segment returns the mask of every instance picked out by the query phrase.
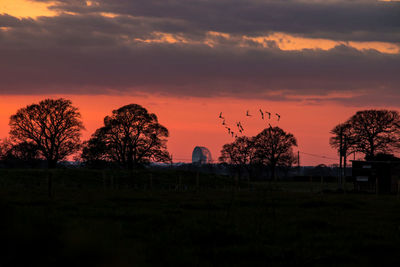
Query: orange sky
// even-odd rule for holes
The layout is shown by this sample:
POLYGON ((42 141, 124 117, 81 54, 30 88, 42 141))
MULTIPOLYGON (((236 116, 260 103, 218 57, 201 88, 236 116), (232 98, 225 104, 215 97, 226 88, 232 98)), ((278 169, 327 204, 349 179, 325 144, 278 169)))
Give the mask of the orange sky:
MULTIPOLYGON (((117 89, 110 86, 110 90, 116 90, 114 95, 88 95, 44 95, 34 89, 25 91, 15 92, 16 95, 10 95, 13 91, 2 91, 13 87, 8 84, 0 89, 0 138, 6 137, 9 131, 8 124, 9 117, 19 108, 38 101, 48 97, 54 98, 61 97, 71 99, 74 105, 80 109, 86 129, 83 136, 84 141, 88 139, 95 129, 101 126, 104 116, 109 115, 111 111, 124 105, 133 103, 140 104, 159 117, 159 121, 170 130, 170 136, 168 144, 169 150, 173 155, 174 161, 189 161, 194 147, 198 145, 208 147, 211 151, 214 161, 218 158, 222 145, 233 140, 228 135, 217 115, 222 111, 226 118, 228 124, 234 125, 236 121, 241 121, 245 129, 246 135, 252 136, 261 131, 268 124, 261 120, 258 112, 259 108, 283 115, 279 124, 275 118, 270 122, 274 126, 279 126, 285 130, 294 134, 298 141, 299 151, 333 158, 337 158, 336 152, 329 147, 329 131, 337 124, 346 120, 358 110, 374 107, 365 107, 345 106, 329 102, 317 103, 290 101, 274 101, 241 99, 240 96, 233 98, 214 97, 206 98, 161 96, 156 94, 135 96, 133 91, 128 95, 121 95, 117 89), (244 116, 248 108, 253 115, 251 118, 244 116)), ((396 55, 400 53, 400 42, 391 42, 384 38, 368 41, 361 41, 357 39, 343 40, 339 38, 331 40, 323 34, 319 38, 317 31, 315 36, 310 37, 304 36, 300 33, 276 31, 262 31, 250 34, 243 32, 225 32, 211 31, 207 27, 203 35, 195 36, 178 32, 160 32, 158 27, 150 27, 147 34, 140 38, 135 37, 137 33, 130 35, 115 36, 116 40, 123 41, 120 45, 131 47, 152 44, 172 44, 192 46, 195 52, 198 44, 205 45, 209 48, 227 45, 237 48, 237 55, 241 54, 240 49, 256 45, 261 49, 270 50, 271 43, 276 45, 275 50, 284 51, 289 58, 290 54, 296 59, 301 59, 301 55, 293 55, 292 51, 312 50, 318 55, 320 51, 327 51, 338 46, 345 46, 353 49, 360 53, 367 51, 369 56, 374 55, 365 61, 369 64, 375 59, 375 54, 366 50, 374 49, 383 55, 383 60, 389 60, 393 63, 396 55)), ((53 17, 62 14, 74 17, 75 13, 64 10, 48 10, 49 6, 53 5, 57 1, 43 3, 26 0, 0 0, 0 14, 7 14, 20 18, 29 18, 34 20, 41 16, 53 17)), ((331 164, 336 162, 335 160, 302 154, 301 159, 301 165, 331 164)), ((315 99, 321 99, 332 94, 333 90, 324 90, 320 84, 316 83, 320 91, 316 92, 315 99)), ((10 62, 4 61, 5 70, 10 69, 10 64, 17 62, 18 67, 25 67, 22 60, 18 61, 12 56, 10 62)), ((4 33, 3 37, 7 39, 7 34, 13 26, 12 22, 9 26, 0 26, 0 33, 4 33)), ((82 1, 77 3, 83 6, 91 7, 100 4, 95 1, 82 1)), ((111 20, 119 14, 99 12, 101 13, 96 14, 111 20)), ((382 80, 387 80, 386 76, 378 76, 378 83, 383 89, 386 85, 382 80)), ((327 64, 327 71, 334 74, 339 71, 327 64)), ((343 94, 356 95, 353 89, 342 90, 343 94)), ((339 65, 334 62, 337 58, 332 56, 332 66, 346 67, 348 64, 339 65)), ((54 84, 54 92, 63 86, 62 81, 54 84)), ((67 40, 62 39, 63 44, 65 40, 75 44, 73 36, 66 35, 67 40)), ((396 96, 396 92, 388 90, 383 96, 396 96)), ((36 41, 41 39, 42 35, 37 33, 37 39, 33 38, 33 44, 36 48, 36 41)), ((389 75, 392 79, 386 84, 393 85, 398 81, 389 75)), ((302 79, 296 76, 297 71, 292 77, 302 84, 302 79)), ((240 81, 251 80, 252 75, 247 78, 244 74, 240 81)), ((93 36, 102 31, 102 27, 97 28, 92 25, 96 29, 93 36)), ((335 76, 334 85, 345 73, 340 72, 342 76, 335 76)), ((59 63, 68 70, 68 61, 59 63)), ((351 81, 344 80, 344 85, 351 87, 351 81)), ((354 34, 363 36, 364 32, 355 30, 354 34)), ((265 92, 272 97, 275 91, 269 90, 265 92)), ((240 74, 247 71, 251 73, 252 66, 248 65, 249 70, 245 69, 240 74)), ((261 62, 267 66, 272 63, 267 60, 261 62)), ((360 87, 353 86, 360 90, 366 89, 364 84, 360 87)), ((97 78, 98 73, 87 72, 97 78)), ((172 84, 181 84, 172 78, 172 84)), ((294 99, 293 90, 289 97, 289 99, 294 99)), ((313 85, 313 75, 308 84, 313 85)), ((96 9, 91 9, 92 14, 97 13, 96 9)), ((24 33, 15 32, 14 37, 24 33)), ((81 35, 77 40, 86 40, 81 35)), ((175 95, 186 95, 180 91, 175 95)), ((299 99, 303 92, 299 89, 299 99)), ((115 48, 112 42, 110 51, 115 48)), ((201 76, 200 81, 208 79, 201 76)), ((35 81, 27 80, 29 85, 35 81)), ((156 59, 154 66, 159 67, 156 59)), ((43 71, 47 74, 46 64, 43 71)), ((41 84, 36 86, 31 88, 40 88, 41 84)), ((111 34, 104 31, 104 36, 111 34)), ((353 25, 350 19, 348 26, 353 25)), ((135 87, 128 83, 127 87, 135 87)), ((342 89, 343 83, 337 87, 342 89)), ((188 62, 195 65, 189 58, 188 62)), ((130 76, 129 72, 123 79, 130 76)), ((342 29, 345 34, 348 29, 342 29)), ((65 49, 69 48, 67 41, 65 49)), ((382 107, 382 102, 376 108, 382 107)), ((180 71, 177 79, 181 78, 180 71)), ((175 18, 169 22, 176 22, 175 18)), ((358 67, 357 63, 352 71, 358 67)), ((17 37, 16 42, 21 42, 17 37)), ((10 46, 15 46, 12 41, 10 46)), ((37 68, 36 63, 32 68, 37 68)), ((189 81, 194 83, 199 80, 189 81)), ((17 77, 23 80, 25 77, 17 77)), ((75 51, 76 47, 70 48, 75 51)), ((17 72, 22 69, 16 68, 17 72)), ((143 84, 144 88, 149 85, 143 84)), ((308 99, 313 96, 307 95, 308 99)), ((52 24, 50 20, 46 23, 52 24)), ((336 34, 335 29, 331 31, 336 34)), ((43 30, 38 33, 47 32, 43 30)), ((90 79, 87 86, 90 86, 90 79)), ((20 55, 19 51, 15 55, 20 55)), ((84 78, 81 83, 85 83, 84 78)), ((163 84, 154 86, 163 86, 163 84)), ((166 92, 162 90, 157 92, 166 92)))
MULTIPOLYGON (((86 129, 83 135, 84 140, 88 139, 95 130, 102 125, 103 118, 113 110, 127 104, 134 103, 140 104, 158 116, 159 122, 170 130, 170 137, 168 143, 169 150, 173 155, 175 162, 190 160, 193 148, 197 145, 208 147, 211 151, 214 161, 218 158, 222 145, 233 140, 229 137, 218 118, 219 112, 223 112, 228 124, 233 124, 237 121, 242 121, 246 134, 252 136, 261 131, 266 123, 259 117, 258 108, 281 114, 281 121, 277 122, 275 118, 270 121, 273 126, 277 125, 289 132, 293 133, 298 140, 300 151, 337 158, 335 151, 328 146, 329 132, 334 126, 350 117, 358 109, 353 107, 345 107, 332 104, 328 105, 306 105, 297 103, 231 99, 227 98, 182 98, 139 96, 110 96, 66 95, 60 96, 0 96, 0 137, 6 137, 8 133, 8 118, 19 108, 38 101, 46 97, 64 97, 72 100, 74 105, 80 109, 86 129), (248 108, 253 115, 250 119, 244 115, 248 108)), ((322 163, 329 164, 336 162, 333 160, 315 157, 302 154, 301 163, 305 165, 314 165, 322 163)))

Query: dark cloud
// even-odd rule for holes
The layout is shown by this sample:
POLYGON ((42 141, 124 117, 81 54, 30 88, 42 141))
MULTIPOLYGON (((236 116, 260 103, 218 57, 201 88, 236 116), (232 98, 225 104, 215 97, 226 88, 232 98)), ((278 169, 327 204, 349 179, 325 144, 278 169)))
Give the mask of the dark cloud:
POLYGON ((86 5, 86 1, 63 0, 52 6, 53 10, 73 12, 84 14, 96 12, 109 12, 122 15, 129 15, 137 17, 156 18, 170 21, 163 30, 170 32, 195 32, 214 31, 241 34, 256 35, 267 32, 276 31, 302 35, 317 38, 327 38, 346 41, 376 41, 399 42, 400 38, 400 2, 385 2, 373 0, 339 1, 320 1, 310 0, 306 1, 284 0, 172 0, 105 0, 91 1, 99 4, 86 5))
MULTIPOLYGON (((319 33, 329 35, 345 36, 356 30, 367 36, 382 36, 386 33, 389 39, 398 34, 398 22, 392 23, 391 11, 379 3, 368 1, 330 2, 308 1, 231 1, 182 1, 127 1, 117 0, 112 1, 98 1, 101 5, 88 7, 81 1, 59 1, 55 9, 78 13, 74 15, 63 13, 54 17, 40 17, 36 19, 18 19, 8 15, 0 15, 0 27, 8 28, 0 31, 0 94, 41 94, 52 93, 95 94, 120 94, 142 92, 181 96, 200 96, 204 97, 225 96, 272 99, 276 101, 307 101, 314 103, 333 101, 349 104, 376 102, 385 103, 390 95, 391 102, 400 103, 399 84, 400 55, 381 53, 375 50, 358 50, 341 44, 329 50, 281 51, 273 40, 264 47, 252 40, 240 40, 240 34, 255 35, 259 31, 281 31, 303 33, 320 37, 319 33), (388 19, 372 19, 367 26, 357 21, 346 28, 342 21, 334 22, 341 15, 344 20, 352 14, 359 19, 368 13, 377 15, 380 7, 388 19), (157 32, 178 34, 184 40, 175 44, 163 42, 145 43, 146 39, 160 40, 166 36, 158 36, 157 32), (220 35, 208 36, 207 31, 231 32, 230 38, 220 35), (101 16, 99 11, 126 14, 112 18, 101 16), (317 10, 332 8, 331 16, 318 14, 317 10), (354 95, 358 97, 344 97, 330 96, 336 93, 354 95), (295 15, 296 8, 300 15, 289 21, 290 14, 295 15), (340 15, 338 11, 348 7, 348 12, 340 15), (360 12, 355 9, 354 5, 364 5, 360 12), (203 43, 207 38, 213 42, 212 46, 203 43), (393 35, 387 33, 394 28, 393 35), (308 12, 309 19, 303 12, 308 12)), ((393 4, 394 11, 399 6, 393 4)))

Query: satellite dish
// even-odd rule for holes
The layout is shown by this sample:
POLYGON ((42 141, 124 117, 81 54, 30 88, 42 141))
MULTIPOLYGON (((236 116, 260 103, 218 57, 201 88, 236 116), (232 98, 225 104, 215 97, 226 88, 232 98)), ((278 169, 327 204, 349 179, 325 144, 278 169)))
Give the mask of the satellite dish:
POLYGON ((192 156, 192 163, 195 164, 207 164, 212 163, 212 159, 211 154, 208 148, 199 146, 196 146, 193 151, 192 156))

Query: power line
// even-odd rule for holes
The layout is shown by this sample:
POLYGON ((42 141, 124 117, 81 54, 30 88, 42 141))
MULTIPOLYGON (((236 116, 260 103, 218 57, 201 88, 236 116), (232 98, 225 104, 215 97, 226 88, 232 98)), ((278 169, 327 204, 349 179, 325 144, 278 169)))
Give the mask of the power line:
POLYGON ((300 151, 300 153, 311 156, 321 158, 334 160, 338 160, 337 158, 333 158, 322 155, 320 155, 304 152, 300 151))
MULTIPOLYGON (((321 158, 335 160, 339 160, 336 158, 329 157, 327 156, 321 155, 305 152, 299 151, 299 153, 304 154, 310 156, 321 158)), ((185 157, 179 158, 175 158, 174 156, 173 160, 184 160, 190 161, 193 159, 191 158, 183 158, 185 157)))

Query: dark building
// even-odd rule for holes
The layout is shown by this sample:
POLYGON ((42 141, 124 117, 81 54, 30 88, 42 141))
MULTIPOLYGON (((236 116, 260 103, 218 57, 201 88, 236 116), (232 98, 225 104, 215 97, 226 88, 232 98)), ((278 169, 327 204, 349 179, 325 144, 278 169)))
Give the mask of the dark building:
POLYGON ((373 192, 381 194, 397 193, 399 189, 400 167, 400 161, 352 161, 352 174, 354 183, 354 187, 355 191, 364 192, 373 192))

